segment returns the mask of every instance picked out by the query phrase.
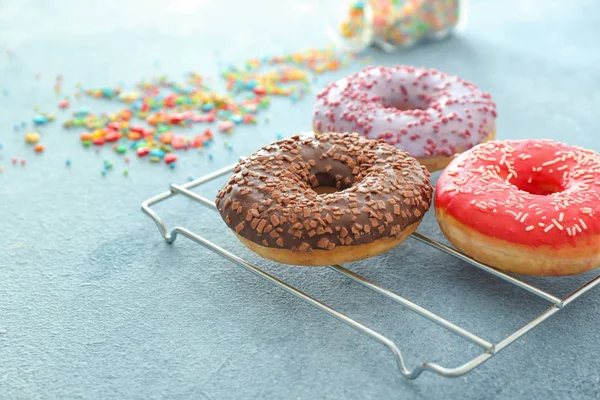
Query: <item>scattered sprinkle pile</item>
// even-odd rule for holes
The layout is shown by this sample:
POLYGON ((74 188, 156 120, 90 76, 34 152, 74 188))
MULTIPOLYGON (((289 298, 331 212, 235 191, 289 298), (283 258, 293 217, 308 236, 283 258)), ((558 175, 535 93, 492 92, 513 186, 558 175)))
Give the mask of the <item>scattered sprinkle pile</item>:
MULTIPOLYGON (((287 97, 296 102, 310 92, 310 86, 315 75, 344 68, 355 59, 355 55, 336 52, 333 48, 321 49, 311 49, 283 56, 247 60, 243 68, 227 66, 220 75, 226 82, 226 89, 223 93, 209 86, 209 79, 198 73, 190 72, 180 83, 164 76, 136 83, 136 91, 126 91, 121 87, 110 87, 85 89, 78 83, 74 98, 86 97, 102 99, 119 104, 119 111, 107 113, 96 113, 84 107, 77 108, 62 124, 67 129, 83 129, 79 136, 82 146, 91 147, 111 146, 117 154, 123 155, 131 151, 141 158, 146 158, 153 163, 163 163, 174 169, 178 158, 175 151, 194 149, 201 150, 210 146, 216 132, 230 135, 238 125, 257 125, 259 114, 269 108, 272 96, 287 97), (177 128, 188 128, 196 132, 190 134, 176 133, 177 128), (213 127, 198 128, 202 124, 213 124, 213 127)), ((55 114, 48 112, 38 112, 37 107, 32 121, 34 126, 41 127, 55 120, 55 114)), ((38 132, 26 132, 25 139, 37 153, 45 151, 38 132)), ((69 97, 64 96, 57 103, 58 109, 65 110, 73 107, 69 97)), ((63 76, 58 74, 53 88, 58 95, 62 92, 63 76)), ((102 176, 114 167, 107 160, 102 171, 102 176)), ((14 124, 14 131, 27 128, 27 123, 14 124)), ((233 145, 225 140, 224 147, 232 151, 233 145)), ((65 165, 70 167, 71 161, 66 159, 65 165)), ((208 153, 209 160, 214 158, 213 153, 208 153)), ((35 79, 42 79, 39 72, 35 79)), ((269 122, 265 115, 264 122, 269 122)))

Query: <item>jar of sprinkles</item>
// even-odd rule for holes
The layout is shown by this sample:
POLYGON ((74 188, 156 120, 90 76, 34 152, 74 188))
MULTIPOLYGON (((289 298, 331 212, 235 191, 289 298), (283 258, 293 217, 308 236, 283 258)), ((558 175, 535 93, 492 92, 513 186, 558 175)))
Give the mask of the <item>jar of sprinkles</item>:
POLYGON ((436 40, 443 39, 457 29, 463 27, 466 21, 466 0, 328 0, 329 32, 337 44, 349 51, 359 51, 373 44, 389 52, 411 46, 421 40, 431 39, 436 40))

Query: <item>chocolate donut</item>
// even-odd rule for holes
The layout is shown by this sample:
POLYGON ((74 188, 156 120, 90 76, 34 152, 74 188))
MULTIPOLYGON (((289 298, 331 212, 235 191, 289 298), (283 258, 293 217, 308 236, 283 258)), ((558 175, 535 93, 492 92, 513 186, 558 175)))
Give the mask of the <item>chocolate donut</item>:
POLYGON ((313 113, 313 128, 315 132, 346 131, 356 132, 371 139, 381 139, 409 152, 431 171, 442 169, 449 163, 454 155, 495 137, 496 107, 489 94, 482 91, 474 84, 436 70, 406 66, 384 67, 369 67, 330 84, 318 94, 313 113))
POLYGON ((245 245, 262 257, 287 264, 317 266, 347 262, 370 257, 393 248, 416 229, 431 204, 432 192, 429 172, 407 153, 384 142, 365 139, 354 133, 325 133, 315 137, 296 136, 266 146, 239 163, 226 184, 217 194, 216 205, 223 219, 245 245))

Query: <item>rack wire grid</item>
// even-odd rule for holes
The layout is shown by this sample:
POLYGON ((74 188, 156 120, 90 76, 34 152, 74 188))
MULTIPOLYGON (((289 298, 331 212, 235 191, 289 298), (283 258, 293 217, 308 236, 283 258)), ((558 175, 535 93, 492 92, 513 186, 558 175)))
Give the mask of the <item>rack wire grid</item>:
POLYGON ((455 249, 416 232, 412 234, 413 238, 440 251, 448 254, 497 277, 550 303, 549 308, 497 343, 492 343, 395 293, 340 265, 330 265, 329 268, 402 305, 419 315, 441 326, 480 347, 483 352, 472 359, 456 367, 447 367, 431 362, 422 362, 411 370, 407 367, 400 348, 391 340, 367 326, 332 308, 291 285, 281 280, 205 238, 183 227, 175 227, 169 232, 162 220, 150 207, 171 197, 180 194, 197 202, 216 212, 217 210, 214 202, 190 190, 232 172, 237 164, 233 164, 181 185, 171 184, 169 191, 157 195, 143 202, 141 207, 143 212, 153 219, 166 242, 170 244, 174 242, 178 235, 182 235, 242 267, 271 283, 283 289, 387 347, 393 354, 402 376, 408 379, 415 379, 425 371, 430 371, 445 377, 458 377, 473 370, 516 341, 525 334, 567 306, 580 296, 600 283, 600 275, 593 278, 565 297, 560 298, 509 274, 479 262, 455 249))

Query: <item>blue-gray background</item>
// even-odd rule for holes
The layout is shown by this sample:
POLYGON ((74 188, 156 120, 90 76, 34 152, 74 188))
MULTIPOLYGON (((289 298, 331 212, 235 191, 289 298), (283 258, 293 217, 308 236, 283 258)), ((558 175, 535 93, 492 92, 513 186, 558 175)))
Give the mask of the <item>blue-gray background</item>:
MULTIPOLYGON (((309 129, 313 95, 295 104, 286 99, 276 101, 267 114, 271 122, 236 130, 230 139, 235 151, 228 151, 217 137, 211 162, 206 153, 184 153, 175 170, 138 161, 133 154, 128 177, 123 176, 124 161, 109 148, 95 151, 81 148, 76 131, 64 131, 57 122, 39 129, 47 152, 36 156, 12 125, 31 120, 35 104, 43 111, 55 111, 58 98, 52 90, 56 74, 64 74, 63 91, 71 93, 77 81, 89 88, 128 83, 163 73, 177 79, 191 69, 216 78, 220 63, 239 63, 249 57, 286 53, 328 43, 317 1, 115 1, 1 1, 0 7, 0 164, 4 166, 0 181, 0 398, 182 398, 205 399, 256 398, 599 398, 600 389, 598 292, 591 292, 468 376, 450 380, 427 373, 413 383, 400 378, 391 355, 376 343, 234 265, 184 239, 168 247, 151 221, 138 210, 142 200, 165 190, 170 182, 183 182, 234 162, 236 157, 274 140, 278 131, 285 136, 309 129), (100 175, 104 158, 116 165, 106 178, 100 175), (10 157, 26 158, 27 167, 12 167, 10 157)), ((498 138, 551 138, 600 150, 597 130, 600 13, 596 0, 558 1, 471 1, 469 27, 460 36, 392 55, 372 51, 373 63, 390 65, 400 63, 434 67, 476 82, 498 102, 498 138)), ((498 341, 548 306, 541 301, 410 239, 388 254, 348 266, 492 341, 498 341)), ((405 352, 410 367, 423 360, 454 367, 478 353, 476 348, 329 270, 292 268, 266 263, 244 249, 213 213, 179 198, 157 208, 170 226, 185 224, 245 257, 395 340, 405 352)), ((581 277, 530 280, 562 296, 593 275, 581 277)), ((441 240, 432 212, 419 230, 441 240)), ((82 98, 74 105, 110 110, 114 105, 82 98)), ((314 90, 348 72, 343 71, 318 78, 314 90)), ((212 197, 221 181, 201 189, 212 197)))

